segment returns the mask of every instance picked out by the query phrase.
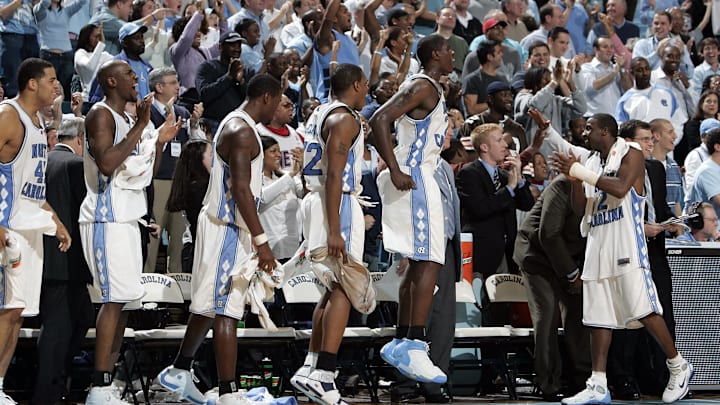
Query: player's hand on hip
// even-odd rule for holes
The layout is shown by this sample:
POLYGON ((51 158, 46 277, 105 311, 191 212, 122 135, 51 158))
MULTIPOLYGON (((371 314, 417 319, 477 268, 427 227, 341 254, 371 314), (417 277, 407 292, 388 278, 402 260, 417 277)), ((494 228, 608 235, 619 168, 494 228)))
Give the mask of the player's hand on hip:
POLYGON ((345 247, 345 241, 341 235, 332 233, 328 235, 328 256, 342 259, 343 263, 348 263, 347 255, 345 247))
POLYGON ((275 269, 276 265, 276 261, 273 253, 269 246, 269 243, 266 242, 259 246, 256 246, 256 251, 258 259, 258 269, 267 273, 271 273, 275 269))
POLYGON ((400 170, 390 171, 391 180, 393 184, 398 190, 402 191, 406 191, 412 189, 416 189, 416 185, 411 176, 401 172, 400 170))

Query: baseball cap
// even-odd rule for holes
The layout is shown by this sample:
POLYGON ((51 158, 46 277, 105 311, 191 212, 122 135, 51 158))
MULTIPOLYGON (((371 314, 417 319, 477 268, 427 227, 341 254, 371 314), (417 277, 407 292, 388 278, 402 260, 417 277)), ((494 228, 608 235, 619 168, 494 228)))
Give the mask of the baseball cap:
POLYGON ((242 41, 243 38, 237 33, 232 31, 228 31, 221 35, 220 40, 219 38, 219 43, 233 43, 237 42, 242 41))
POLYGON ((501 21, 494 18, 489 18, 488 20, 483 23, 483 33, 487 33, 488 31, 496 26, 501 25, 502 27, 506 27, 507 25, 506 21, 501 21))
POLYGON ((505 82, 501 81, 494 81, 487 86, 487 95, 492 95, 499 92, 504 91, 510 91, 511 89, 510 85, 505 82))
POLYGON ((709 119, 705 119, 701 122, 699 134, 702 135, 706 134, 709 132, 714 129, 720 128, 720 121, 716 119, 712 118, 707 118, 709 119))
POLYGON ((148 27, 144 25, 138 25, 134 23, 130 22, 125 24, 120 28, 119 33, 119 40, 122 41, 126 38, 140 32, 144 33, 148 31, 148 27))

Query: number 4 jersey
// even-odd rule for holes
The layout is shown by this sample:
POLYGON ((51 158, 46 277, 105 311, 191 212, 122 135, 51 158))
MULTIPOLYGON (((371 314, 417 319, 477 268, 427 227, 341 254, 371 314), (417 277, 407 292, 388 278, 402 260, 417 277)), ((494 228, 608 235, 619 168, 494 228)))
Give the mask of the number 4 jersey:
POLYGON ((31 118, 20 106, 15 100, 7 100, 1 103, 15 108, 24 128, 24 138, 16 157, 8 163, 0 163, 0 225, 13 230, 23 230, 54 229, 54 223, 50 213, 42 208, 45 202, 45 171, 47 159, 47 144, 44 129, 36 127, 31 118))

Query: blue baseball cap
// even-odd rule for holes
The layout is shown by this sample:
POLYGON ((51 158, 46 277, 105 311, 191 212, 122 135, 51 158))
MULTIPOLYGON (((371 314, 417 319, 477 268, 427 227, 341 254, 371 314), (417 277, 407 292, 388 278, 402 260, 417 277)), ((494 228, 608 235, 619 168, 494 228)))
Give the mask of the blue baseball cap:
POLYGON ((130 36, 134 35, 139 32, 144 33, 148 31, 148 27, 144 25, 140 25, 130 22, 125 24, 120 28, 119 33, 119 40, 122 41, 126 38, 130 36))
POLYGON ((704 119, 701 123, 699 132, 701 136, 708 133, 709 132, 714 129, 720 128, 720 121, 716 119, 712 118, 707 118, 709 119, 704 119))

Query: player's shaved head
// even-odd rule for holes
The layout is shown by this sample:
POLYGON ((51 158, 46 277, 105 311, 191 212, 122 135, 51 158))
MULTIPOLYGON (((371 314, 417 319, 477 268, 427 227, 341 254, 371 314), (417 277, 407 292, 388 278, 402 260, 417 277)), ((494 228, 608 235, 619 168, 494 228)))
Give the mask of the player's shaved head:
POLYGON ((119 72, 119 69, 125 65, 127 65, 127 62, 120 60, 114 59, 103 63, 99 70, 97 74, 98 82, 105 92, 106 91, 107 83, 108 78, 112 77, 119 72))

